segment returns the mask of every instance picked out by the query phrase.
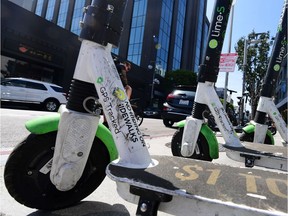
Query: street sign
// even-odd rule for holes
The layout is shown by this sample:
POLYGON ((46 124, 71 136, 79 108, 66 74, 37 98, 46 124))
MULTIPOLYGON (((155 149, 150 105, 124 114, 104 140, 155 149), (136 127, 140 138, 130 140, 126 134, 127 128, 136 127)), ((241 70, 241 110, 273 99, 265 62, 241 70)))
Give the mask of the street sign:
POLYGON ((227 53, 225 54, 221 54, 219 65, 219 71, 222 72, 234 72, 235 68, 236 61, 238 57, 238 54, 236 53, 227 53))

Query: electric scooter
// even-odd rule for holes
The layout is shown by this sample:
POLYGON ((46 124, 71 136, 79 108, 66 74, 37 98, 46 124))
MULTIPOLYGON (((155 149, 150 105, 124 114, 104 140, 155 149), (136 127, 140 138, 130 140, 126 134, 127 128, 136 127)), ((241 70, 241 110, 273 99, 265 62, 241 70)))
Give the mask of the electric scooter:
MULTIPOLYGON (((204 64, 200 66, 198 90, 196 94, 192 115, 184 121, 178 123, 177 125, 179 128, 172 137, 171 146, 173 155, 211 161, 218 158, 218 144, 212 134, 209 134, 210 140, 203 138, 207 125, 203 117, 204 106, 207 105, 213 115, 226 143, 224 146, 228 149, 227 156, 238 161, 244 161, 247 167, 252 167, 255 165, 287 171, 287 148, 279 146, 271 146, 268 148, 256 142, 250 143, 241 143, 238 138, 222 105, 218 103, 218 99, 214 92, 213 86, 217 78, 217 73, 205 75, 205 65, 212 64, 206 58, 204 64), (190 134, 192 130, 194 133, 190 134)), ((276 65, 275 69, 280 66, 275 64, 281 60, 285 54, 287 39, 286 33, 287 29, 287 1, 285 1, 283 8, 276 38, 273 57, 270 64, 269 71, 274 69, 270 69, 276 65)), ((281 133, 285 133, 287 138, 287 129, 280 115, 275 106, 269 105, 269 113, 273 114, 273 119, 278 122, 278 127, 281 126, 281 133)), ((277 78, 275 74, 272 76, 269 72, 266 81, 267 85, 264 85, 265 95, 271 94, 269 82, 273 80, 274 86, 277 78)), ((263 126, 264 135, 274 143, 273 137, 270 131, 266 131, 268 126, 263 126)), ((263 101, 268 101, 264 104, 271 104, 272 100, 270 96, 269 100, 263 97, 258 106, 262 108, 263 101)), ((252 133, 252 126, 247 126, 246 131, 252 133)), ((258 116, 267 114, 261 108, 262 113, 258 112, 258 116)), ((264 109, 268 110, 268 106, 264 109)), ((258 124, 257 128, 261 128, 258 124)))
MULTIPOLYGON (((60 109, 60 121, 59 115, 55 115, 54 119, 42 119, 30 122, 27 126, 31 131, 31 135, 13 150, 7 161, 4 173, 5 184, 10 194, 19 202, 29 207, 48 210, 63 208, 73 205, 94 191, 103 180, 106 174, 117 183, 117 190, 120 196, 129 201, 138 203, 136 215, 157 215, 158 209, 175 215, 188 215, 192 212, 196 215, 286 215, 287 209, 287 177, 285 173, 234 167, 178 157, 160 156, 151 156, 136 121, 135 116, 111 56, 112 45, 118 45, 122 26, 121 20, 126 4, 126 0, 95 0, 86 9, 81 34, 82 42, 72 82, 67 105, 60 109), (100 115, 98 109, 98 103, 102 105, 112 136, 106 128, 99 123, 100 115)), ((215 4, 215 10, 209 33, 209 46, 206 51, 206 60, 210 61, 205 70, 215 72, 215 65, 219 60, 232 1, 222 0, 217 0, 215 4)))
POLYGON ((269 63, 267 71, 261 91, 259 102, 257 107, 256 114, 253 120, 247 126, 243 128, 243 132, 240 136, 240 141, 246 141, 259 143, 272 144, 275 142, 273 136, 269 135, 268 125, 266 123, 266 114, 271 118, 275 125, 277 130, 281 136, 284 145, 287 145, 288 141, 288 132, 286 124, 281 115, 279 111, 276 107, 273 101, 273 97, 274 91, 281 67, 283 60, 287 54, 287 10, 288 4, 286 0, 286 6, 283 11, 281 15, 280 25, 278 27, 278 31, 276 35, 271 57, 269 63))

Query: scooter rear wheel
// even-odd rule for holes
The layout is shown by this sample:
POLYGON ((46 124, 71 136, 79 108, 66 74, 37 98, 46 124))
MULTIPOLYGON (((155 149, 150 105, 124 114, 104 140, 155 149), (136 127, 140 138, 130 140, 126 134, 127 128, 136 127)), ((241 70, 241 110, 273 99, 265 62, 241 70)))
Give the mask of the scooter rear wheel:
POLYGON ((90 194, 99 186, 106 176, 105 170, 110 160, 109 154, 105 145, 96 137, 95 137, 91 151, 82 176, 74 188, 65 192, 57 190, 50 180, 49 162, 53 156, 56 137, 57 132, 51 132, 46 134, 40 135, 31 134, 13 150, 9 157, 5 166, 4 177, 6 187, 11 196, 20 203, 28 207, 44 210, 52 210, 64 208, 73 205, 77 203, 90 194), (42 168, 46 167, 46 173, 42 168))
MULTIPOLYGON (((208 161, 212 161, 213 160, 210 156, 209 152, 209 148, 208 143, 203 134, 199 133, 198 139, 196 144, 197 146, 195 147, 198 148, 199 152, 197 154, 196 148, 195 150, 192 156, 191 156, 188 158, 195 159, 208 161)), ((183 135, 184 128, 179 128, 174 134, 171 141, 171 148, 173 156, 184 157, 181 153, 181 143, 183 135)))

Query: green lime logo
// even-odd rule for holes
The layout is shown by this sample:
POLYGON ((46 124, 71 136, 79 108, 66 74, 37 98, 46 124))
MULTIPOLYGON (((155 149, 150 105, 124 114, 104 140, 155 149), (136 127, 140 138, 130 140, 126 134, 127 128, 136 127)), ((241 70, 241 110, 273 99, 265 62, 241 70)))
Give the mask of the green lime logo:
POLYGON ((99 77, 96 82, 100 84, 104 81, 103 77, 99 77))
POLYGON ((276 65, 275 64, 273 68, 274 70, 275 71, 279 71, 280 70, 280 66, 281 65, 277 64, 276 65))
POLYGON ((216 39, 212 39, 211 41, 210 39, 209 46, 209 47, 213 49, 217 47, 218 45, 218 43, 216 39))

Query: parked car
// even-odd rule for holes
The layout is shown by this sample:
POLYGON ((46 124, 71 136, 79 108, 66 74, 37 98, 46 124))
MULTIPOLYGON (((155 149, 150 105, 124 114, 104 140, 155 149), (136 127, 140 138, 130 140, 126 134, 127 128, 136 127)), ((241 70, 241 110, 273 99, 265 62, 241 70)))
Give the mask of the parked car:
POLYGON ((23 78, 6 78, 1 81, 1 102, 4 101, 23 103, 35 104, 39 104, 43 105, 44 110, 49 111, 57 111, 60 105, 60 104, 64 104, 67 102, 66 95, 63 91, 62 87, 54 84, 35 80, 23 78))
POLYGON ((163 110, 161 116, 163 120, 164 125, 167 127, 172 127, 174 123, 183 120, 189 115, 191 115, 193 105, 196 91, 196 87, 192 86, 185 86, 181 85, 183 86, 178 86, 167 96, 166 101, 163 105, 163 110))

